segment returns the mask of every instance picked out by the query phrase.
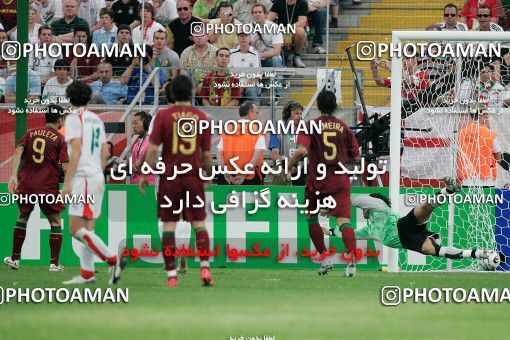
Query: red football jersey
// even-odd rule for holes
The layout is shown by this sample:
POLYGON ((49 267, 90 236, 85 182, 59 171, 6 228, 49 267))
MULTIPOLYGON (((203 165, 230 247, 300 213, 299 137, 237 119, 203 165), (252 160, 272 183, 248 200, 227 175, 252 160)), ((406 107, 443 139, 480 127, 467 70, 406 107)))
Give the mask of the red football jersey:
POLYGON ((150 137, 153 144, 158 145, 163 144, 162 155, 162 159, 165 165, 165 171, 163 176, 171 176, 175 165, 178 169, 182 169, 181 164, 186 163, 191 164, 192 168, 186 175, 198 176, 201 165, 200 150, 205 151, 209 151, 211 147, 211 135, 210 124, 207 125, 207 129, 200 131, 195 130, 187 132, 187 126, 199 126, 199 121, 209 120, 208 116, 200 110, 191 106, 175 106, 158 111, 156 114, 152 132, 150 137))
MULTIPOLYGON (((309 152, 307 153, 308 161, 307 190, 316 190, 323 194, 328 193, 333 193, 350 188, 350 181, 349 174, 335 174, 335 171, 342 169, 337 163, 347 164, 348 160, 359 156, 359 145, 354 135, 348 126, 340 119, 333 117, 326 117, 322 116, 313 120, 322 125, 322 134, 299 134, 297 143, 305 146, 309 152), (317 167, 321 163, 326 164, 326 177, 318 182, 317 178, 318 176, 317 167)), ((311 127, 308 121, 306 126, 311 127)))
POLYGON ((19 175, 19 183, 18 192, 23 193, 53 193, 59 190, 59 178, 60 176, 59 163, 63 163, 68 161, 67 147, 63 136, 55 129, 48 127, 42 127, 30 130, 20 139, 17 146, 24 146, 21 162, 21 167, 19 175))

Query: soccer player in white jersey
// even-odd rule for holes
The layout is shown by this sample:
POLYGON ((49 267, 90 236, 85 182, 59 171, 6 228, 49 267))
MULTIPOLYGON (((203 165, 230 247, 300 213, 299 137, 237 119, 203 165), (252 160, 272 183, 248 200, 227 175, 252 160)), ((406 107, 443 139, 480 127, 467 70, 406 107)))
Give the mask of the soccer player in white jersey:
POLYGON ((65 139, 68 144, 69 158, 69 163, 62 190, 62 195, 72 194, 76 196, 85 194, 85 201, 88 195, 92 195, 94 203, 87 202, 83 204, 70 204, 69 211, 71 235, 82 244, 80 256, 81 274, 62 284, 83 284, 95 282, 94 254, 109 264, 109 284, 116 284, 120 278, 120 273, 125 261, 108 248, 105 244, 94 232, 94 226, 96 219, 100 216, 103 196, 105 185, 103 172, 108 154, 104 124, 98 116, 86 108, 92 94, 91 88, 85 82, 77 81, 68 86, 66 93, 72 106, 72 112, 67 117, 65 124, 65 139))

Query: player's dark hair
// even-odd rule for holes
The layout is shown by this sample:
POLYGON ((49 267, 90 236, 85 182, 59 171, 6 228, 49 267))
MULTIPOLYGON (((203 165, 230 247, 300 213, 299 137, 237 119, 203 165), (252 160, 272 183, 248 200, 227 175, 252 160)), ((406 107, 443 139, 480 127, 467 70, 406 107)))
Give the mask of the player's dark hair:
POLYGON ((338 109, 336 95, 331 91, 323 89, 318 95, 317 100, 317 106, 320 112, 324 115, 332 116, 337 110, 338 109))
POLYGON ((391 207, 391 202, 389 198, 382 194, 378 193, 373 193, 369 195, 371 197, 380 199, 385 202, 388 207, 391 207))
POLYGON ((240 117, 246 117, 249 113, 253 107, 254 103, 255 102, 249 101, 244 101, 239 107, 239 113, 240 117))
POLYGON ((92 95, 92 91, 89 85, 82 81, 75 81, 69 85, 66 90, 66 95, 69 99, 71 104, 76 107, 86 106, 90 100, 92 95))
POLYGON ((6 30, 2 29, 0 29, 0 33, 7 33, 6 30))
POLYGON ((57 122, 59 118, 63 117, 65 113, 65 109, 62 106, 54 104, 48 105, 45 116, 46 123, 55 123, 57 122))
POLYGON ((175 102, 182 102, 191 101, 193 88, 193 84, 189 77, 183 75, 179 75, 174 79, 172 83, 171 88, 175 102))
POLYGON ((168 103, 175 103, 175 100, 173 92, 172 87, 173 80, 171 79, 170 78, 165 87, 165 97, 168 103))

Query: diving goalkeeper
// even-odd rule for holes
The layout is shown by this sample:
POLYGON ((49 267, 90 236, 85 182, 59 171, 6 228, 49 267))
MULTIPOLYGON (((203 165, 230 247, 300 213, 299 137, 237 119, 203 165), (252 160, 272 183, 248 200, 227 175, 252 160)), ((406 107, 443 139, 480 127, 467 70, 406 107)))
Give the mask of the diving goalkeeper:
MULTIPOLYGON (((374 193, 368 195, 357 195, 351 198, 352 205, 362 209, 364 217, 367 221, 367 226, 355 232, 356 238, 375 239, 389 247, 399 249, 408 249, 423 254, 453 259, 470 258, 488 258, 489 251, 482 249, 465 250, 441 245, 440 235, 427 229, 427 224, 435 208, 439 206, 439 203, 424 203, 418 205, 402 218, 390 209, 390 200, 382 194, 374 193)), ((451 177, 446 177, 442 180, 447 184, 437 195, 451 195, 461 190, 451 177)), ((332 228, 322 226, 326 235, 341 237, 340 227, 332 228)), ((447 200, 435 200, 443 202, 447 200)))

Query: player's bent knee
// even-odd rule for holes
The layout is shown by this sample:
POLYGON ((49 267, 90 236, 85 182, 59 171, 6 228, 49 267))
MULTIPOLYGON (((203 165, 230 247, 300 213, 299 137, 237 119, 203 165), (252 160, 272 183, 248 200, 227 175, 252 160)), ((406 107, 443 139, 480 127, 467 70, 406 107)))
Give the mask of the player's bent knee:
POLYGON ((436 253, 436 249, 430 238, 427 238, 424 242, 422 246, 422 253, 426 255, 435 255, 436 253))

